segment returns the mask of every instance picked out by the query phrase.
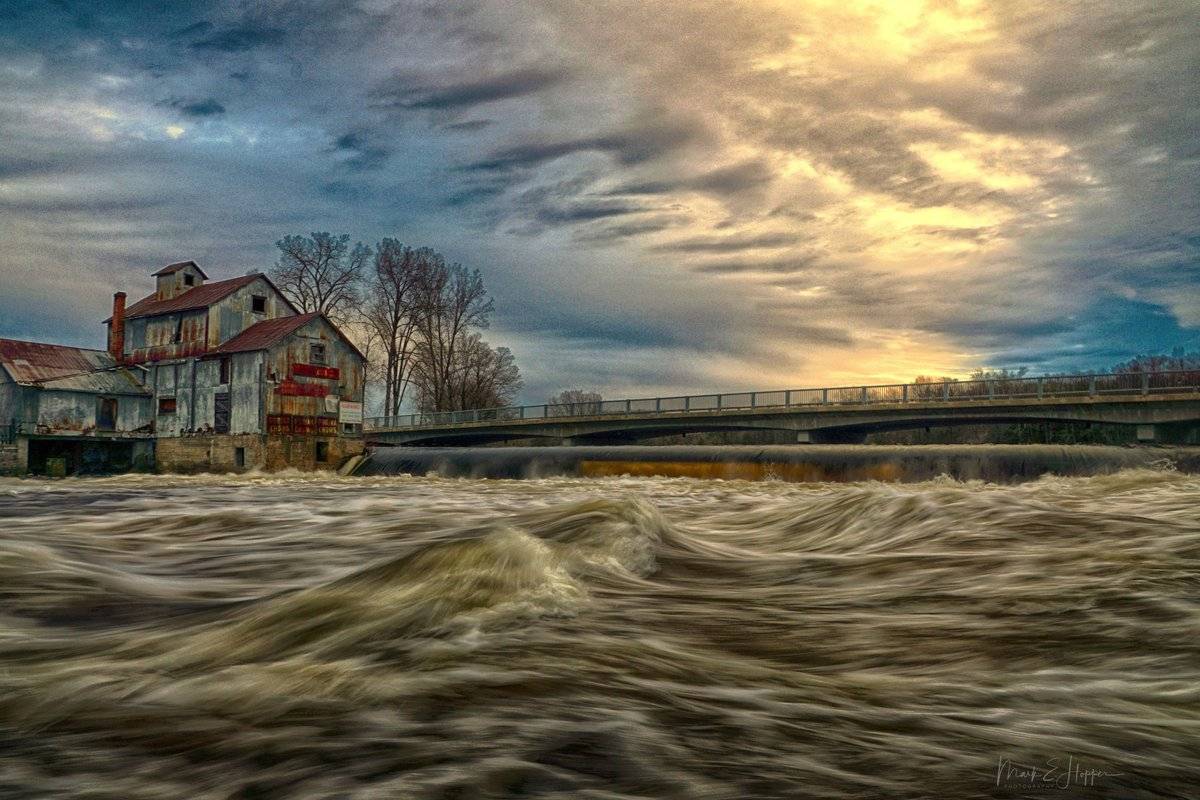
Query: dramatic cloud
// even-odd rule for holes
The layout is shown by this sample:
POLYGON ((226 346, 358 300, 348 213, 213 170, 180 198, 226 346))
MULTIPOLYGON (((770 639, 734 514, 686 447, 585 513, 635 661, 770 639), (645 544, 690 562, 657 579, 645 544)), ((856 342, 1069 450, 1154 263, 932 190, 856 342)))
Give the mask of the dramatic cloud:
POLYGON ((163 263, 191 257, 222 278, 271 264, 273 242, 287 233, 340 229, 366 241, 393 235, 481 269, 498 300, 491 342, 513 346, 527 376, 529 401, 574 384, 619 394, 872 381, 964 372, 974 366, 1026 366, 1035 371, 1099 367, 1147 350, 1200 346, 1200 19, 1192 0, 1134 0, 1083 5, 1022 0, 838 0, 617 3, 600 0, 443 3, 435 0, 153 4, 18 1, 0 7, 0 237, 0 336, 38 336, 95 345, 112 291, 148 289, 148 273, 163 263))

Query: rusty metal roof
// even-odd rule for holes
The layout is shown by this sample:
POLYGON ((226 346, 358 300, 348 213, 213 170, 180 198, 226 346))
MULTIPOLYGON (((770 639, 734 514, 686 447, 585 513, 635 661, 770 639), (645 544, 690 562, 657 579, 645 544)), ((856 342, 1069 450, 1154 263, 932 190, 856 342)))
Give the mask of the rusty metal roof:
MULTIPOLYGON (((155 294, 148 295, 127 308, 125 315, 126 319, 154 316, 209 307, 257 279, 261 279, 274 289, 284 303, 294 311, 299 312, 270 280, 267 276, 260 272, 225 280, 206 283, 186 291, 173 298, 158 301, 155 294)), ((106 324, 112 320, 111 316, 102 321, 106 324)))
POLYGON ((190 265, 206 280, 209 278, 194 260, 188 260, 170 264, 155 272, 151 275, 156 277, 172 273, 190 265))
POLYGON ((0 339, 0 364, 15 382, 30 385, 43 381, 108 369, 115 367, 115 361, 110 354, 104 351, 9 339, 0 339))
POLYGON ((111 395, 149 396, 151 392, 141 384, 131 372, 123 368, 115 368, 96 371, 41 381, 34 385, 46 390, 64 391, 111 395))
POLYGON ((291 334, 296 330, 321 315, 317 311, 293 316, 275 318, 257 323, 247 328, 217 348, 213 354, 225 354, 254 351, 268 349, 291 334))
MULTIPOLYGON (((172 298, 161 300, 156 300, 156 294, 151 294, 126 309, 126 319, 160 315, 182 311, 206 308, 261 277, 257 273, 236 278, 208 283, 190 289, 172 298)), ((112 321, 110 317, 103 322, 112 321)))

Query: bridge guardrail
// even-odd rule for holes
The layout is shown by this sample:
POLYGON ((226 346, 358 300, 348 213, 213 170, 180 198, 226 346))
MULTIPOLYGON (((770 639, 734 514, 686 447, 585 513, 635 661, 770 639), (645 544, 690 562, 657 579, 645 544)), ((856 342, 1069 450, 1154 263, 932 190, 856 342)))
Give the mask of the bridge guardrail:
POLYGON ((598 416, 654 413, 667 414, 736 410, 918 402, 949 402, 1155 394, 1200 391, 1200 370, 1005 378, 984 380, 852 386, 740 392, 518 406, 446 412, 420 413, 366 418, 367 430, 396 430, 487 422, 549 419, 560 420, 598 416))

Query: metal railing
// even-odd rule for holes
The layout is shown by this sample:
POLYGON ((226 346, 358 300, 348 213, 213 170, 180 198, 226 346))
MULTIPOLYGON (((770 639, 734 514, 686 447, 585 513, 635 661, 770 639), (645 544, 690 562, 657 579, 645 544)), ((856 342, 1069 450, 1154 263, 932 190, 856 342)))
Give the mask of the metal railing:
POLYGON ((680 414, 729 410, 747 410, 921 402, 950 402, 1149 395, 1200 391, 1200 370, 1005 378, 997 379, 759 391, 518 406, 445 412, 420 413, 366 418, 364 427, 368 430, 408 429, 488 422, 531 420, 557 420, 611 415, 680 414))

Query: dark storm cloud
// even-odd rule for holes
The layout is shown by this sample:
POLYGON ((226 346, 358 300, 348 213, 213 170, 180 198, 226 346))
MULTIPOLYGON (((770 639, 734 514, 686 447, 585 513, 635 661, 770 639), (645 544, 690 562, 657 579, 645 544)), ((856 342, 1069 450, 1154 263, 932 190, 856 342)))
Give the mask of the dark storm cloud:
POLYGON ((716 383, 791 381, 807 371, 887 371, 907 353, 945 374, 991 360, 1047 366, 1111 362, 1116 351, 1186 343, 1200 328, 1199 182, 1200 21, 1190 0, 1052 6, 1031 2, 936 5, 915 24, 890 5, 839 4, 836 9, 757 3, 464 3, 344 4, 323 0, 250 4, 0 3, 0 104, 1 281, 9 298, 0 335, 16 335, 14 304, 32 308, 69 280, 76 305, 99 298, 86 315, 47 303, 62 320, 93 319, 113 289, 144 287, 151 266, 197 254, 223 276, 270 265, 279 236, 314 229, 345 230, 356 238, 400 235, 481 267, 502 305, 496 326, 526 336, 522 362, 555 375, 687 382, 697 390, 716 383))
POLYGON ((719 253, 770 248, 777 248, 793 246, 799 243, 797 237, 790 234, 769 233, 750 235, 735 235, 723 237, 697 237, 658 245, 655 249, 662 251, 671 251, 685 253, 719 253))
POLYGON ((567 76, 567 71, 538 68, 529 68, 505 73, 485 78, 436 87, 403 87, 396 89, 382 89, 375 91, 382 104, 412 109, 424 109, 442 111, 463 109, 491 102, 534 94, 561 83, 567 76))
POLYGON ((202 38, 191 41, 188 45, 195 50, 234 53, 280 43, 285 35, 285 31, 279 28, 261 24, 248 23, 237 26, 211 31, 206 29, 201 34, 202 38))
POLYGON ((540 222, 551 225, 556 225, 590 221, 639 213, 645 209, 639 205, 615 202, 595 201, 591 202, 579 202, 537 209, 536 217, 540 222))
POLYGON ((466 132, 474 132, 495 124, 493 120, 481 119, 477 119, 453 123, 442 126, 447 130, 466 132))
POLYGON ((226 112, 225 106, 214 98, 210 98, 189 100, 177 98, 173 99, 169 102, 170 107, 174 108, 191 117, 200 118, 220 115, 226 112))
POLYGON ((489 157, 467 164, 468 170, 498 170, 534 167, 573 154, 595 152, 611 155, 618 163, 628 166, 641 163, 669 153, 684 145, 695 136, 695 131, 687 126, 676 124, 661 124, 635 128, 605 135, 564 139, 549 139, 528 142, 494 151, 489 157))
POLYGON ((353 170, 376 170, 382 167, 392 152, 385 146, 379 144, 373 140, 371 134, 365 131, 351 131, 338 136, 334 143, 334 151, 345 156, 344 165, 353 170))

